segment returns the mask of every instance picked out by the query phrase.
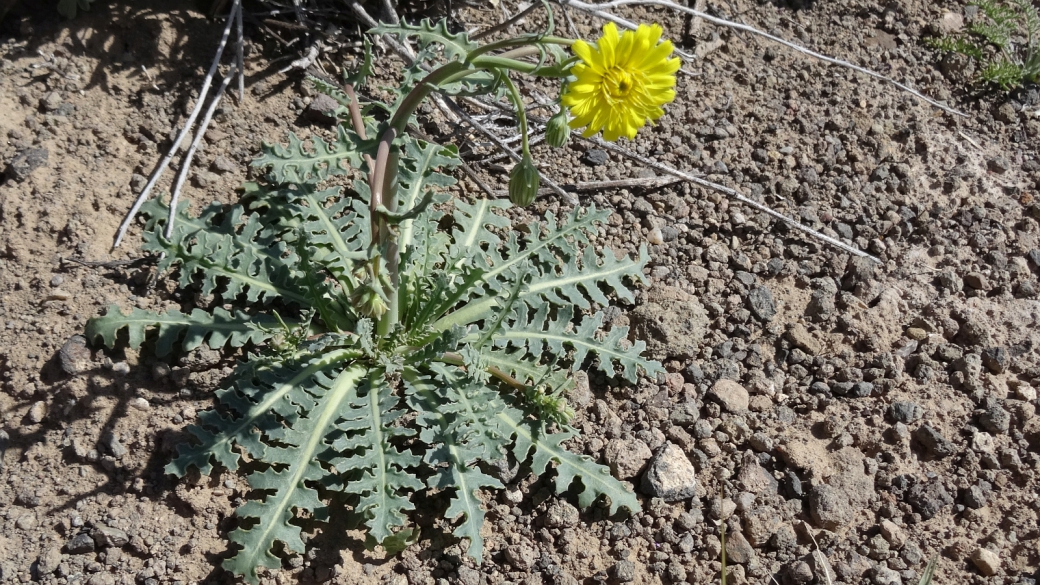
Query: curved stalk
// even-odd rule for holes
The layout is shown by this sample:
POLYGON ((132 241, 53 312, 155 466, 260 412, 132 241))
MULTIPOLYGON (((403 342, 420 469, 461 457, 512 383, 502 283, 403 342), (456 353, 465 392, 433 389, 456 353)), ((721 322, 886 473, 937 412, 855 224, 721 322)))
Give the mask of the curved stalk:
POLYGON ((530 158, 527 116, 522 99, 518 89, 506 73, 501 76, 509 92, 513 103, 515 107, 520 127, 520 131, 522 143, 522 152, 525 157, 530 158))

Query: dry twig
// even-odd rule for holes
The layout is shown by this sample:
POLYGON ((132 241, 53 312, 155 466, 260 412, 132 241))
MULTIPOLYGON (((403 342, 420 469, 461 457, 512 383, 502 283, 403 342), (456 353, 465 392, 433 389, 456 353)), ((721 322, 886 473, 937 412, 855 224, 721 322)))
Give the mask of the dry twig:
MULTIPOLYGON (((565 192, 599 191, 609 189, 616 189, 638 187, 649 189, 654 189, 673 184, 682 180, 677 177, 650 177, 646 178, 636 178, 606 181, 594 181, 560 185, 565 192)), ((549 188, 541 188, 538 192, 539 196, 552 194, 556 192, 549 188)), ((508 190, 496 190, 493 194, 497 197, 508 196, 508 190)))
POLYGON ((234 0, 223 34, 212 63, 203 82, 196 104, 181 130, 174 141, 169 150, 151 176, 148 182, 136 200, 120 226, 113 244, 113 249, 118 247, 141 207, 170 163, 179 146, 190 131, 201 110, 212 82, 213 77, 217 70, 223 52, 227 42, 236 13, 240 8, 240 0, 234 0))
POLYGON ((177 207, 181 190, 189 172, 196 150, 202 139, 216 109, 220 102, 227 87, 236 73, 236 68, 232 68, 225 76, 216 94, 213 98, 197 130, 176 178, 171 194, 168 219, 165 229, 164 235, 167 239, 171 238, 176 217, 177 207))

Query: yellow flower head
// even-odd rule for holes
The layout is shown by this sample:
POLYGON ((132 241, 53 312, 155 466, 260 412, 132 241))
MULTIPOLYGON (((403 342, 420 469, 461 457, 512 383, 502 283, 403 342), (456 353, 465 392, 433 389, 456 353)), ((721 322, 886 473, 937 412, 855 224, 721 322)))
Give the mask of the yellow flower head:
POLYGON ((674 100, 675 74, 681 64, 679 58, 670 58, 674 48, 670 41, 659 42, 662 32, 660 25, 640 25, 637 30, 620 33, 612 22, 603 27, 603 34, 594 47, 579 39, 572 46, 572 51, 582 60, 570 70, 576 78, 568 84, 561 100, 574 117, 570 124, 572 128, 586 127, 582 135, 589 137, 602 130, 605 140, 616 141, 621 135, 633 140, 638 131, 648 120, 652 122, 664 114, 662 106, 674 100))

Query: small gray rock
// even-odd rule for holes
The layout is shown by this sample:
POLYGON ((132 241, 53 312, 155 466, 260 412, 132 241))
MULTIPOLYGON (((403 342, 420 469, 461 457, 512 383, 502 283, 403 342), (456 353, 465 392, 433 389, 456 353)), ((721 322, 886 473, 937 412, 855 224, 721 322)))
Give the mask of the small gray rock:
POLYGON ((459 582, 463 585, 480 585, 480 573, 476 570, 472 568, 464 566, 460 566, 457 571, 459 582))
POLYGON ((335 112, 340 106, 338 102, 328 95, 319 93, 312 100, 305 110, 304 115, 307 119, 313 122, 327 124, 331 124, 336 122, 335 112))
POLYGON ((793 585, 804 585, 812 582, 815 577, 809 564, 800 560, 789 566, 786 572, 786 577, 785 581, 793 585))
POLYGON ((637 439, 616 439, 610 441, 606 446, 604 453, 605 460, 616 477, 623 480, 631 479, 639 475, 653 454, 649 448, 644 442, 637 439))
POLYGON ((89 534, 81 533, 75 536, 67 542, 65 546, 66 550, 69 554, 81 554, 93 552, 95 548, 95 543, 93 538, 89 534))
POLYGON ((751 561, 754 556, 754 549, 742 533, 738 532, 726 535, 726 547, 727 559, 738 564, 746 564, 751 561))
POLYGON ((63 102, 61 95, 56 91, 51 91, 40 100, 40 106, 43 111, 48 112, 53 112, 59 109, 63 102))
POLYGON ((219 155, 214 158, 211 168, 215 171, 222 173, 234 172, 237 167, 233 162, 224 156, 219 155))
POLYGON ((979 570, 984 576, 989 577, 996 575, 1000 569, 1000 557, 995 553, 985 548, 980 547, 973 552, 971 556, 971 561, 979 570))
POLYGON ((809 507, 811 516, 818 526, 833 531, 840 527, 848 524, 853 519, 853 512, 847 495, 842 491, 822 483, 813 486, 809 494, 809 507))
POLYGON ((671 443, 666 443, 652 459, 642 480, 641 487, 643 492, 654 497, 658 497, 668 502, 686 499, 694 496, 696 485, 696 470, 684 452, 677 446, 671 443))
POLYGON ((907 401, 895 401, 889 407, 888 412, 889 416, 893 421, 906 424, 910 424, 920 418, 922 411, 921 407, 915 403, 907 401))
POLYGON ((76 375, 84 373, 90 370, 92 366, 91 352, 87 345, 87 339, 82 335, 77 334, 70 337, 63 345, 59 351, 59 357, 62 370, 67 374, 72 375, 76 375))
POLYGON ((937 458, 943 458, 951 455, 956 452, 956 447, 940 433, 926 423, 917 428, 913 434, 914 438, 925 450, 929 454, 937 458))
POLYGON ((112 547, 119 548, 127 544, 129 540, 127 533, 121 530, 102 525, 92 531, 91 535, 96 545, 101 548, 105 548, 112 547))
POLYGON ((691 357, 699 353, 701 341, 706 335, 709 319, 705 310, 696 297, 678 288, 669 286, 653 286, 647 294, 647 302, 637 307, 630 316, 632 326, 631 333, 635 338, 646 341, 648 354, 658 359, 669 357, 691 357))
POLYGON ((982 274, 978 272, 972 272, 964 275, 964 283, 968 286, 976 290, 987 291, 990 289, 990 284, 987 278, 982 274))
POLYGON ((545 525, 550 528, 564 528, 573 526, 577 524, 579 520, 579 513, 577 509, 566 501, 556 501, 548 509, 545 516, 545 525))
POLYGON ((979 417, 979 421, 981 426, 988 431, 995 434, 1002 434, 1007 432, 1010 428, 1011 416, 1008 411, 997 405, 993 405, 985 410, 979 417))
POLYGON ((746 412, 748 409, 750 399, 749 392, 742 386, 736 382, 726 379, 719 379, 708 392, 708 397, 720 403, 724 410, 731 413, 738 414, 746 412))
POLYGON ((993 347, 983 351, 981 356, 983 364, 994 374, 1000 374, 1004 372, 1009 362, 1009 356, 1007 350, 1002 347, 993 347))
POLYGON ((102 444, 111 455, 118 459, 120 459, 127 454, 127 450, 118 439, 112 431, 107 431, 102 438, 102 444))
POLYGON ((770 289, 765 286, 759 286, 751 289, 748 295, 748 300, 749 310, 759 319, 763 321, 771 321, 776 314, 777 311, 774 299, 770 289))
POLYGON ((635 580, 635 566, 633 562, 628 560, 621 560, 616 563, 613 568, 614 577, 618 582, 627 583, 635 580))
POLYGON ((592 148, 586 151, 581 158, 581 161, 585 164, 591 166, 600 166, 606 164, 609 160, 609 156, 604 150, 592 148))
POLYGON ((878 567, 875 572, 873 580, 874 585, 903 585, 902 580, 898 572, 895 571, 886 567, 878 567))
POLYGON ((30 408, 27 417, 30 422, 34 424, 38 424, 43 421, 47 413, 47 404, 43 401, 36 401, 30 408))
POLYGON ((7 177, 16 182, 22 182, 29 178, 32 172, 46 163, 49 157, 49 151, 45 148, 40 147, 26 150, 17 155, 9 164, 6 170, 7 177))
POLYGON ((60 547, 52 546, 40 554, 37 563, 38 572, 42 575, 47 575, 52 573, 57 570, 62 560, 61 550, 60 547))

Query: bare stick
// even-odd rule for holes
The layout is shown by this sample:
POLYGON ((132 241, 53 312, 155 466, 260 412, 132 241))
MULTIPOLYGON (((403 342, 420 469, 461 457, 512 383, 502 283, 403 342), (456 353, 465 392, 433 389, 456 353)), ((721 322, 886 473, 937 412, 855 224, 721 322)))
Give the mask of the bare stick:
POLYGON ((558 0, 562 3, 590 13, 601 18, 609 20, 627 28, 638 28, 635 24, 602 10, 631 5, 650 5, 668 8, 705 20, 714 24, 758 35, 825 62, 849 68, 866 75, 889 83, 942 110, 958 116, 967 117, 967 114, 940 103, 893 79, 857 65, 821 54, 750 26, 715 17, 698 10, 677 4, 669 0, 614 0, 599 4, 591 4, 576 0, 558 0))
POLYGON ((503 22, 490 28, 471 36, 470 39, 474 41, 484 38, 493 34, 507 29, 532 12, 536 9, 542 7, 542 4, 538 2, 533 2, 530 6, 503 22))
POLYGON ((237 37, 236 48, 236 58, 238 73, 238 83, 239 103, 244 102, 244 59, 243 50, 244 46, 243 27, 243 8, 239 0, 235 0, 237 37))
POLYGON ((320 43, 316 42, 310 46, 307 53, 304 57, 293 61, 286 67, 278 71, 279 74, 285 73, 293 69, 301 69, 306 70, 315 62, 320 52, 320 43))
MULTIPOLYGON (((745 196, 734 189, 725 186, 681 171, 664 164, 637 154, 614 143, 607 142, 596 136, 585 138, 578 135, 581 139, 631 159, 646 166, 700 186, 720 192, 747 205, 765 213, 793 228, 817 238, 857 256, 867 258, 881 265, 880 259, 831 237, 810 228, 784 215, 761 203, 755 201, 745 196)), ((529 121, 538 124, 544 124, 548 120, 529 114, 529 121)), ((485 103, 505 111, 510 111, 508 107, 492 101, 486 101, 485 103)))
POLYGON ((791 227, 817 238, 857 256, 867 258, 877 263, 882 264, 878 258, 806 226, 770 208, 743 195, 734 189, 725 186, 678 170, 653 160, 646 158, 613 143, 609 143, 597 137, 583 139, 606 149, 622 155, 655 169, 687 181, 725 194, 747 205, 765 213, 791 227))
MULTIPOLYGON (((683 180, 677 177, 650 177, 648 178, 635 178, 607 181, 595 181, 561 185, 559 186, 567 192, 598 191, 609 189, 615 189, 637 187, 653 189, 670 185, 683 180)), ((555 193, 551 188, 540 188, 537 195, 546 195, 555 193)), ((493 194, 497 197, 508 195, 508 190, 496 190, 493 194)))
MULTIPOLYGON (((455 113, 465 121, 472 127, 488 137, 497 147, 508 155, 514 162, 521 162, 521 156, 502 141, 499 137, 479 123, 471 118, 469 114, 451 100, 444 100, 451 106, 455 113)), ((568 205, 577 205, 580 203, 578 199, 565 191, 557 184, 539 171, 542 180, 552 191, 563 199, 568 205)))
POLYGON ((223 96, 224 92, 237 72, 234 68, 225 75, 220 87, 212 100, 201 121, 176 178, 172 191, 168 218, 164 233, 165 238, 170 239, 172 235, 180 193, 189 171, 196 150, 203 137, 215 111, 223 96))
POLYGON ((117 232, 112 248, 117 248, 120 244, 135 217, 171 161, 179 146, 187 135, 201 110, 228 39, 235 14, 236 8, 240 0, 236 0, 229 15, 223 34, 212 63, 203 83, 195 106, 169 150, 153 173, 148 182, 127 214, 117 232))

